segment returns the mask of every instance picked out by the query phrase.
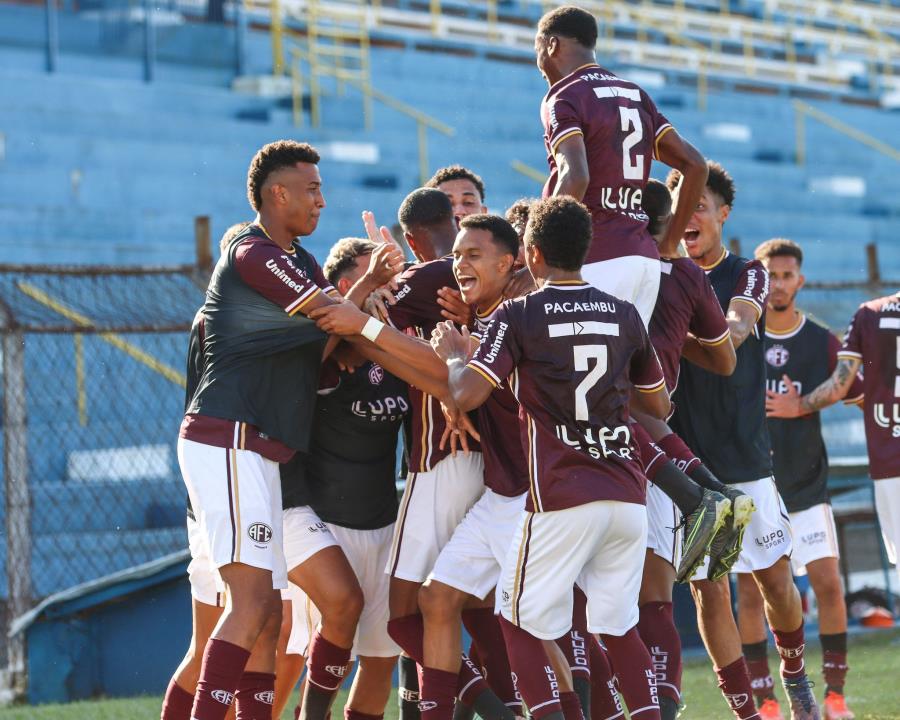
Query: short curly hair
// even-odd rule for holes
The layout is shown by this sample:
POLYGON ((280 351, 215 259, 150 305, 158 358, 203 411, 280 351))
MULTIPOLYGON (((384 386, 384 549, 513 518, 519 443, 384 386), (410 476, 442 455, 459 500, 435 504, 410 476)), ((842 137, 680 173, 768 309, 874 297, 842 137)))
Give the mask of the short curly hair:
POLYGON ((463 179, 471 181, 476 188, 483 203, 485 196, 485 188, 484 183, 481 177, 467 168, 458 164, 453 165, 441 168, 426 182, 425 187, 432 188, 438 188, 440 184, 449 181, 463 179))
POLYGON ((415 227, 434 228, 442 223, 452 221, 453 217, 453 211, 451 203, 447 196, 439 190, 432 188, 418 188, 409 194, 403 201, 398 211, 398 221, 405 232, 415 227))
POLYGON ((803 259, 803 252, 801 246, 797 243, 789 239, 783 238, 774 238, 761 243, 756 249, 754 255, 755 259, 762 261, 775 257, 792 257, 796 259, 798 265, 802 265, 803 259))
POLYGON ((506 219, 516 230, 520 238, 523 238, 525 228, 528 220, 530 207, 535 202, 535 198, 520 198, 513 203, 505 212, 506 219))
POLYGON ((598 36, 598 24, 594 16, 584 9, 571 5, 564 5, 548 12, 541 17, 538 26, 538 33, 547 36, 555 35, 573 39, 586 48, 594 50, 598 36))
POLYGON ((514 260, 518 254, 519 246, 518 235, 510 223, 500 216, 487 214, 472 214, 461 219, 459 225, 461 230, 470 228, 488 231, 491 235, 494 243, 501 251, 512 255, 514 260))
POLYGON ((284 168, 300 163, 318 164, 320 157, 319 153, 311 145, 290 140, 280 140, 265 145, 255 154, 249 166, 247 178, 247 189, 248 199, 252 208, 258 212, 263 205, 262 192, 263 185, 272 173, 284 168))
POLYGON ((353 237, 339 239, 330 250, 328 256, 323 265, 323 272, 328 282, 335 286, 340 278, 353 267, 358 257, 372 254, 376 248, 376 244, 366 239, 353 237))
MULTIPOLYGON (((708 174, 706 187, 721 199, 723 204, 732 207, 734 202, 736 191, 734 180, 721 164, 715 161, 707 160, 708 174)), ((666 180, 666 186, 673 192, 680 185, 682 175, 679 171, 671 169, 666 180)))
POLYGON ((526 244, 532 244, 540 249, 547 264, 552 267, 568 271, 575 271, 581 268, 592 241, 592 221, 590 213, 584 205, 570 196, 554 196, 534 202, 529 211, 529 219, 525 237, 526 244))

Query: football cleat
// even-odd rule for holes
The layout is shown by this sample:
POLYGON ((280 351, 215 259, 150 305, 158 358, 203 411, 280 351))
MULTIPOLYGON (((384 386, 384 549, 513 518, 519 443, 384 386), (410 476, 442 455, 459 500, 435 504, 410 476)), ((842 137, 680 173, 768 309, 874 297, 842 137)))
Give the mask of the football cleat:
POLYGON ((697 508, 683 519, 682 524, 684 531, 682 546, 682 555, 676 578, 678 582, 688 582, 702 563, 709 550, 714 537, 721 531, 731 513, 731 503, 723 494, 703 488, 701 501, 697 508))
POLYGON ((763 720, 785 720, 777 699, 773 697, 769 698, 766 698, 758 708, 759 717, 763 720))
POLYGON ((756 509, 753 498, 731 487, 726 487, 722 493, 731 501, 731 513, 720 533, 713 539, 710 549, 710 562, 707 576, 709 580, 715 581, 728 574, 737 560, 741 551, 744 533, 756 509))
POLYGON ((823 713, 823 720, 854 720, 855 714, 847 708, 846 700, 844 695, 833 691, 827 691, 822 707, 823 713))
POLYGON ((791 707, 791 720, 821 720, 818 705, 812 690, 813 684, 805 674, 794 680, 787 680, 783 678, 783 684, 791 707))

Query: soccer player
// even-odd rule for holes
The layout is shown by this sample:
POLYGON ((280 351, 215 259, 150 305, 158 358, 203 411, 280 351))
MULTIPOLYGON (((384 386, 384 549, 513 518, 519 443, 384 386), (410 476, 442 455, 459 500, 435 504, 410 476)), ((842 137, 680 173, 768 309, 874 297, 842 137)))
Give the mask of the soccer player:
MULTIPOLYGON (((847 667, 847 614, 839 569, 837 536, 827 488, 828 459, 821 431, 820 416, 817 412, 794 419, 769 419, 768 425, 773 457, 775 482, 789 512, 794 541, 791 563, 796 575, 807 575, 818 603, 820 640, 824 655, 823 672, 826 681, 824 715, 827 720, 847 720, 854 717, 847 707, 843 690, 847 667)), ((789 240, 778 238, 762 243, 755 251, 755 258, 762 262, 769 274, 771 291, 766 316, 766 353, 767 393, 783 393, 789 383, 799 392, 817 386, 830 376, 836 366, 840 342, 830 331, 797 309, 796 298, 805 281, 802 271, 803 252, 799 245, 789 240)), ((769 671, 762 601, 758 590, 747 575, 739 575, 739 627, 762 720, 777 720, 782 717, 769 671)), ((858 377, 848 403, 862 403, 862 382, 858 377)))
MULTIPOLYGON (((398 507, 394 476, 399 429, 409 410, 407 384, 368 360, 352 371, 340 371, 334 361, 328 361, 322 369, 310 452, 282 466, 285 507, 285 534, 286 546, 291 545, 291 533, 316 537, 316 546, 341 548, 359 582, 364 601, 353 645, 360 664, 345 711, 347 720, 366 720, 383 716, 399 648, 388 636, 388 576, 384 573, 398 507), (296 524, 291 517, 299 513, 306 520, 296 524)), ((367 271, 371 255, 377 246, 367 240, 346 237, 333 246, 323 268, 325 276, 343 297, 367 271)), ((302 634, 307 624, 306 602, 292 602, 293 627, 302 634)), ((342 598, 321 597, 309 599, 326 615, 343 602, 342 598)), ((296 651, 299 643, 291 641, 291 649, 296 651)), ((292 687, 297 678, 296 673, 287 687, 292 687)), ((309 546, 301 537, 294 541, 309 546)), ((329 574, 328 585, 336 582, 329 574)))
MULTIPOLYGON (((467 334, 443 325, 438 335, 447 334, 449 383, 455 402, 464 410, 482 406, 497 388, 508 382, 520 402, 520 430, 527 457, 530 484, 525 507, 503 565, 499 603, 509 656, 523 697, 533 718, 562 717, 557 678, 549 665, 541 639, 554 640, 568 632, 572 622, 573 585, 577 582, 587 596, 588 630, 602 634, 617 669, 622 692, 634 718, 660 718, 649 656, 636 632, 638 591, 646 541, 645 483, 627 421, 631 383, 641 391, 634 403, 656 417, 664 417, 670 408, 663 375, 639 315, 633 307, 591 287, 581 278, 580 268, 591 241, 591 219, 585 207, 570 197, 546 199, 531 209, 526 238, 526 262, 540 290, 500 307, 470 360, 467 334)), ((434 718, 448 717, 446 710, 434 718)))
POLYGON ((801 396, 792 383, 784 394, 769 393, 766 404, 768 417, 793 418, 816 412, 848 396, 858 373, 863 368, 864 413, 870 477, 874 480, 875 504, 888 557, 896 565, 900 548, 900 434, 900 402, 896 400, 900 385, 898 364, 900 343, 900 292, 862 303, 852 319, 838 355, 837 365, 829 378, 809 393, 801 396))
MULTIPOLYGON (((738 363, 732 376, 723 377, 689 362, 682 362, 678 388, 673 397, 676 408, 671 427, 721 481, 751 496, 757 509, 746 528, 749 541, 735 545, 740 554, 733 571, 752 574, 764 598, 766 615, 782 659, 781 676, 791 704, 793 720, 818 719, 818 710, 803 663, 804 636, 801 600, 792 578, 789 556, 791 551, 791 531, 786 512, 774 482, 765 412, 764 310, 769 291, 767 273, 759 260, 748 260, 729 253, 722 245, 722 229, 732 209, 735 195, 734 181, 721 165, 709 161, 708 179, 682 238, 689 257, 705 271, 726 316, 738 363)), ((708 567, 701 566, 692 583, 701 635, 716 669, 721 690, 738 718, 758 718, 739 635, 731 609, 728 579, 713 580, 708 567)), ((666 184, 677 193, 682 177, 671 171, 666 184)))
POLYGON ((534 202, 535 198, 520 198, 513 203, 506 211, 505 216, 506 220, 511 224, 516 231, 519 238, 519 250, 514 267, 517 270, 525 268, 524 251, 524 235, 527 224, 529 209, 534 202))
POLYGON ((424 185, 428 188, 435 188, 446 194, 451 202, 454 216, 458 222, 464 217, 474 214, 482 214, 488 211, 484 204, 485 194, 485 188, 482 178, 464 166, 456 164, 439 169, 424 185))
POLYGON ((682 139, 641 88, 596 64, 597 21, 589 12, 575 6, 563 6, 546 13, 540 20, 535 40, 537 65, 550 87, 540 106, 550 174, 543 191, 544 196, 569 195, 584 202, 592 214, 593 239, 583 270, 584 279, 597 288, 634 304, 646 325, 650 319, 659 288, 660 272, 658 248, 647 231, 648 218, 641 205, 653 158, 682 172, 685 184, 667 233, 668 240, 679 241, 707 179, 703 155, 682 139))

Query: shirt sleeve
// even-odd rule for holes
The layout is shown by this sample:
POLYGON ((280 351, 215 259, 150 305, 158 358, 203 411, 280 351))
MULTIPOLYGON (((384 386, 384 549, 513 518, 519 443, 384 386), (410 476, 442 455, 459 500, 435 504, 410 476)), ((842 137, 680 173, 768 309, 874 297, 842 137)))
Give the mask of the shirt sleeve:
POLYGON ((583 127, 581 118, 574 103, 567 98, 558 95, 549 100, 547 111, 548 115, 548 131, 547 142, 551 154, 555 155, 560 143, 570 137, 577 135, 583 135, 583 127))
MULTIPOLYGON (((853 382, 844 400, 844 404, 858 404, 863 401, 864 394, 862 377, 858 371, 853 382)), ((841 347, 841 343, 830 331, 828 334, 828 366, 829 376, 834 370, 837 365, 838 357, 841 347)))
POLYGON ((674 129, 670 122, 658 109, 654 102, 647 93, 642 91, 642 100, 647 110, 650 120, 652 132, 654 137, 653 152, 654 159, 659 160, 658 146, 660 139, 668 132, 674 129))
POLYGON ((698 275, 698 285, 693 314, 688 328, 701 344, 709 346, 717 346, 729 340, 730 330, 717 297, 705 273, 701 271, 698 275))
POLYGON ((659 360, 650 340, 644 324, 636 310, 632 307, 632 314, 630 321, 635 328, 638 339, 638 346, 631 358, 629 370, 629 377, 632 383, 639 392, 646 393, 653 393, 665 387, 665 378, 659 360))
POLYGON ((769 290, 769 276, 762 264, 757 259, 747 262, 740 275, 733 291, 731 301, 745 302, 755 308, 757 312, 757 321, 761 317, 766 306, 769 290))
POLYGON ((505 378, 509 376, 521 358, 521 346, 518 340, 515 320, 516 314, 512 301, 507 301, 496 313, 486 329, 474 354, 467 364, 467 367, 479 373, 495 387, 500 386, 505 378))
POLYGON ((862 336, 864 331, 866 307, 861 307, 851 320, 845 335, 843 343, 838 353, 838 357, 846 357, 863 360, 862 345, 863 347, 862 336))
POLYGON ((324 292, 329 294, 333 294, 337 292, 334 287, 327 279, 322 268, 314 256, 310 253, 306 252, 307 259, 312 269, 311 275, 316 285, 324 292))
POLYGON ((448 262, 437 261, 409 267, 398 280, 398 288, 395 294, 396 303, 388 308, 388 320, 392 326, 402 331, 412 327, 433 325, 443 320, 440 307, 437 303, 437 291, 443 287, 458 288, 452 273, 452 265, 448 262))
POLYGON ((301 311, 322 289, 310 275, 285 251, 269 243, 245 242, 235 250, 235 266, 242 280, 266 298, 280 307, 288 314, 292 316, 301 311))

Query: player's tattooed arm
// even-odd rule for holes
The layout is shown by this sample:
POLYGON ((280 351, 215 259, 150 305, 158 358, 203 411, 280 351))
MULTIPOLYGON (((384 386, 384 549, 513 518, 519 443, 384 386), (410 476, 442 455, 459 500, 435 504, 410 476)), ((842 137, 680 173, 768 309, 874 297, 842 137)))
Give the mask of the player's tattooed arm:
POLYGON ((739 348, 752 332, 760 317, 760 311, 754 304, 738 299, 732 299, 728 307, 726 318, 730 331, 732 344, 735 350, 739 348))
POLYGON ((583 134, 579 132, 564 139, 555 150, 554 155, 558 170, 558 181, 554 189, 553 195, 570 195, 579 201, 583 200, 590 178, 589 168, 583 134))
POLYGON ((861 363, 859 358, 842 356, 838 358, 837 364, 831 376, 807 395, 800 396, 795 385, 786 374, 782 378, 787 391, 780 394, 767 389, 766 412, 768 417, 785 418, 794 418, 813 413, 836 403, 845 397, 853 384, 861 363))

